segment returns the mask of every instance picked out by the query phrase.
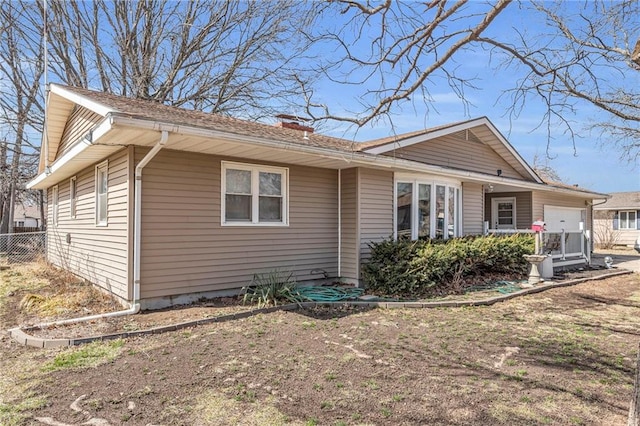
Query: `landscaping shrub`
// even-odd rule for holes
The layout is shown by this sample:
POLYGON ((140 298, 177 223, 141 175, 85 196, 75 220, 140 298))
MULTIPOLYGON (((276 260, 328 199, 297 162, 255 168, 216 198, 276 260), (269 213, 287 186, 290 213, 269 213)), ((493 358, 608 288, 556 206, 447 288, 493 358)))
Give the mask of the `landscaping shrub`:
POLYGON ((371 256, 368 262, 363 265, 363 277, 368 289, 380 295, 390 295, 402 297, 410 297, 462 290, 459 284, 461 279, 488 274, 511 275, 519 278, 528 271, 528 263, 522 255, 534 253, 534 241, 532 235, 517 235, 505 236, 489 236, 456 238, 445 241, 437 240, 421 240, 413 241, 402 239, 395 241, 391 238, 375 243, 370 244, 371 256))
POLYGON ((258 274, 254 274, 251 286, 242 288, 243 294, 243 303, 255 303, 259 307, 276 306, 283 303, 289 303, 295 300, 296 290, 296 282, 292 272, 286 271, 282 271, 277 269, 266 273, 258 274))

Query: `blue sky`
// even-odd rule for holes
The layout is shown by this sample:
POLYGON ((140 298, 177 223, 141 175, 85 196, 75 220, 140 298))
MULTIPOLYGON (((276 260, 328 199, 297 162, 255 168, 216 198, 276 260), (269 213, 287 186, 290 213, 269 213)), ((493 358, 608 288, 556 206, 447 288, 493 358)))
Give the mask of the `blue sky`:
MULTIPOLYGON (((621 158, 618 150, 612 147, 611 140, 584 129, 601 113, 593 107, 582 105, 569 118, 578 132, 574 140, 559 127, 548 140, 546 126, 539 126, 545 111, 544 106, 536 99, 530 98, 519 117, 510 121, 508 111, 510 101, 509 97, 498 98, 503 91, 512 87, 519 76, 511 70, 499 70, 489 64, 486 52, 470 51, 455 57, 462 73, 476 78, 474 83, 479 89, 467 92, 467 99, 472 104, 467 111, 457 96, 446 84, 441 85, 433 84, 429 89, 432 101, 428 108, 417 93, 411 102, 398 106, 391 117, 391 122, 384 120, 357 130, 346 125, 330 125, 322 132, 336 136, 362 141, 473 118, 487 116, 527 161, 532 164, 535 155, 555 170, 565 183, 578 185, 599 192, 640 191, 640 167, 621 158)), ((510 7, 498 17, 491 29, 492 33, 505 36, 515 27, 534 35, 540 26, 524 11, 516 7, 510 7)), ((338 90, 327 85, 325 100, 334 108, 347 110, 357 108, 358 94, 362 87, 342 87, 338 90)), ((624 85, 630 87, 640 87, 640 73, 630 70, 624 74, 624 85)))

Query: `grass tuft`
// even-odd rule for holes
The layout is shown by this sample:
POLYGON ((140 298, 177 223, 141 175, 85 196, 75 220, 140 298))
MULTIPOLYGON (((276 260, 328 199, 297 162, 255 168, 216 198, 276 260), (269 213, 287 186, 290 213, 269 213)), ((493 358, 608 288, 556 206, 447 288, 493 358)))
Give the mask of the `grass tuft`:
POLYGON ((94 342, 86 345, 80 348, 73 348, 65 351, 57 355, 53 360, 42 367, 43 371, 55 371, 67 369, 94 367, 113 360, 120 354, 124 341, 120 339, 109 342, 94 342))
POLYGON ((43 397, 33 396, 29 396, 14 404, 0 402, 0 424, 4 426, 12 426, 23 425, 30 416, 28 413, 33 410, 39 409, 47 405, 47 399, 43 397))

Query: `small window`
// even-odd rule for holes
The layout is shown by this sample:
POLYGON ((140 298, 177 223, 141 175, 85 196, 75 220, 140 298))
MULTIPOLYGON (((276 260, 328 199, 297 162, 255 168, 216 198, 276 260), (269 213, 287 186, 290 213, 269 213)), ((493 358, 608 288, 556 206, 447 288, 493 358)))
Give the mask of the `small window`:
POLYGON ((107 211, 108 178, 108 165, 106 162, 96 166, 96 186, 95 190, 96 194, 96 225, 101 226, 107 226, 107 216, 108 210, 107 211))
POLYGON ((23 221, 18 221, 17 224, 18 227, 25 227, 25 222, 23 221))
POLYGON ((52 219, 53 225, 57 226, 58 224, 58 213, 59 199, 59 195, 58 186, 57 185, 52 188, 52 219))
POLYGON ((70 217, 75 219, 76 215, 77 193, 76 181, 76 177, 75 176, 71 178, 70 179, 69 193, 70 207, 70 217))
POLYGON ((619 229, 624 229, 633 230, 637 229, 637 211, 619 211, 619 229))
POLYGON ((222 225, 287 225, 287 207, 288 169, 283 168, 226 162, 222 162, 222 225))

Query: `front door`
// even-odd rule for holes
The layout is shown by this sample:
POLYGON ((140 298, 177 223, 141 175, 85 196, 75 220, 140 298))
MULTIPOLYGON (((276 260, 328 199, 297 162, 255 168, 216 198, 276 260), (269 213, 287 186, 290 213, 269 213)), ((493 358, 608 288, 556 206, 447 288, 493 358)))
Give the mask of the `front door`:
POLYGON ((516 201, 515 197, 503 197, 499 198, 492 198, 492 213, 491 228, 496 229, 516 229, 516 201))

